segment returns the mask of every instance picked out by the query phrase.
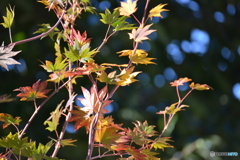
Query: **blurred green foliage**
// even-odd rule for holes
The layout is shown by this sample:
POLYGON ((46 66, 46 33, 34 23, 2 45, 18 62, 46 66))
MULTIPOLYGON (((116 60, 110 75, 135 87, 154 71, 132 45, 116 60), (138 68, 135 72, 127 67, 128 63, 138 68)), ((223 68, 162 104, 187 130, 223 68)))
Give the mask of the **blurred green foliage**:
MULTIPOLYGON (((161 132, 163 124, 163 115, 155 115, 156 111, 163 110, 167 106, 177 101, 177 96, 174 88, 169 85, 171 78, 190 77, 194 82, 207 84, 215 90, 200 92, 194 92, 183 102, 191 107, 178 113, 165 136, 171 136, 174 142, 170 143, 176 148, 161 151, 162 159, 183 160, 191 159, 196 160, 207 159, 222 160, 229 159, 229 157, 209 157, 210 151, 221 152, 240 152, 240 119, 240 103, 233 93, 233 87, 236 83, 240 83, 240 69, 239 65, 240 59, 240 2, 234 1, 176 0, 169 1, 165 0, 158 1, 152 0, 150 6, 153 7, 160 3, 168 3, 166 8, 171 10, 163 15, 164 19, 156 20, 152 28, 157 29, 157 33, 148 44, 143 43, 143 47, 150 47, 149 51, 150 57, 157 58, 156 65, 140 65, 136 67, 146 73, 138 76, 140 81, 128 86, 120 88, 114 96, 114 110, 112 114, 117 123, 122 123, 126 126, 133 126, 132 122, 137 120, 142 121, 147 120, 150 125, 156 125, 161 132), (209 41, 206 45, 206 53, 193 53, 194 49, 197 49, 198 45, 188 45, 190 52, 183 46, 184 42, 193 44, 196 40, 193 35, 193 30, 202 32, 209 37, 209 41), (175 72, 176 76, 171 77, 171 70, 175 72), (182 61, 177 56, 180 51, 182 57, 182 61)), ((15 65, 9 73, 0 67, 0 95, 10 94, 14 97, 18 94, 12 91, 22 86, 29 86, 39 79, 45 80, 49 77, 40 66, 39 61, 54 60, 54 43, 49 37, 44 39, 22 44, 14 47, 14 51, 22 50, 22 52, 14 58, 22 63, 22 67, 15 65)), ((8 4, 15 7, 15 18, 12 28, 13 42, 33 36, 33 32, 37 31, 40 24, 47 23, 54 24, 57 20, 54 13, 48 11, 43 5, 32 0, 9 0, 0 2, 0 16, 5 16, 5 9, 8 4)), ((31 125, 27 133, 30 138, 44 144, 49 141, 50 133, 44 129, 43 122, 49 117, 49 113, 67 96, 66 91, 62 91, 45 105, 31 125)), ((130 48, 131 44, 126 31, 115 34, 97 56, 97 62, 121 63, 127 62, 123 57, 119 58, 115 53, 121 50, 130 48)), ((92 41, 92 48, 98 47, 107 28, 99 20, 100 16, 86 13, 77 21, 76 28, 82 32, 86 30, 92 41)), ((77 147, 66 147, 60 150, 58 157, 65 158, 71 156, 71 160, 82 159, 86 157, 87 139, 84 129, 80 129, 77 133, 66 133, 66 138, 78 139, 77 147)), ((22 117, 23 120, 20 125, 26 123, 34 110, 32 102, 21 102, 17 100, 10 103, 0 103, 0 112, 22 117)), ((119 2, 113 0, 105 1, 96 0, 91 3, 102 13, 101 5, 111 4, 109 9, 119 6, 119 2)), ((7 29, 0 27, 1 42, 10 43, 7 29)), ((84 79, 78 80, 78 84, 75 88, 77 93, 81 94, 80 86, 90 87, 88 80, 84 79)), ((12 127, 0 131, 0 136, 6 136, 12 127)), ((144 6, 144 0, 138 0, 139 10, 144 6)), ((142 12, 137 12, 137 16, 142 16, 142 12)), ((239 159, 237 156, 230 159, 239 159)), ((55 87, 51 84, 48 88, 55 87)), ((202 34, 197 36, 201 39, 202 34)))

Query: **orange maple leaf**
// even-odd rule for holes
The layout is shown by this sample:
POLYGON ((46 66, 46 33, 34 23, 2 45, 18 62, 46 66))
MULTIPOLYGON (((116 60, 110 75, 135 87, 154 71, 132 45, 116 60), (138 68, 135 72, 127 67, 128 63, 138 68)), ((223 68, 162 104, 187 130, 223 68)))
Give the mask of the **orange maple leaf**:
POLYGON ((119 12, 120 10, 120 15, 127 16, 129 16, 135 12, 136 12, 137 8, 136 9, 137 4, 137 0, 133 1, 134 0, 127 0, 127 2, 121 2, 121 6, 119 12))
POLYGON ((152 9, 150 11, 148 16, 151 20, 153 16, 154 17, 159 17, 163 18, 161 14, 161 12, 166 11, 170 11, 166 9, 164 9, 162 8, 168 4, 160 4, 158 5, 152 9))
POLYGON ((134 39, 135 42, 142 42, 142 40, 147 40, 150 38, 146 37, 152 33, 153 32, 157 30, 149 30, 149 29, 152 25, 153 24, 148 24, 150 25, 146 25, 144 28, 143 25, 140 25, 140 26, 137 30, 135 29, 132 30, 132 33, 128 33, 130 38, 130 39, 134 39))
POLYGON ((74 115, 69 119, 68 123, 69 122, 77 121, 76 122, 74 126, 74 129, 75 131, 85 126, 86 130, 87 134, 88 133, 90 124, 92 120, 92 117, 89 117, 89 114, 85 111, 82 110, 82 108, 75 106, 75 108, 79 109, 77 110, 73 110, 70 112, 74 115))
POLYGON ((193 80, 186 77, 184 78, 178 78, 180 79, 173 81, 175 82, 170 82, 171 86, 178 86, 182 85, 187 82, 191 81, 193 80))
POLYGON ((44 98, 48 97, 44 94, 46 94, 52 89, 46 89, 47 85, 47 81, 40 82, 40 80, 37 81, 37 82, 32 85, 32 87, 29 86, 23 87, 18 88, 13 91, 18 91, 22 92, 18 94, 17 97, 23 97, 19 100, 24 101, 32 101, 38 98, 44 98))

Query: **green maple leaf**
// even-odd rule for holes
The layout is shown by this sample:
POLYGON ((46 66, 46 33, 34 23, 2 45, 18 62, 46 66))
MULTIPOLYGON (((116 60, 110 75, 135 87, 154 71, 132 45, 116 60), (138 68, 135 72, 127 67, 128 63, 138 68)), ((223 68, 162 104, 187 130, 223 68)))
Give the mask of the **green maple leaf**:
POLYGON ((12 50, 14 46, 15 45, 7 46, 5 48, 4 43, 2 43, 2 46, 0 48, 0 66, 4 67, 7 71, 8 70, 8 66, 6 65, 21 64, 12 58, 10 58, 18 54, 21 51, 12 51, 12 50))
POLYGON ((6 16, 7 17, 3 16, 4 21, 5 22, 0 24, 3 25, 3 27, 8 28, 10 28, 12 24, 14 17, 15 13, 14 12, 14 8, 12 9, 10 5, 8 10, 8 8, 6 8, 6 13, 7 11, 6 16))
POLYGON ((123 16, 119 18, 118 17, 117 21, 112 24, 113 28, 114 26, 114 31, 129 30, 131 30, 136 28, 138 27, 134 27, 134 24, 128 24, 130 23, 126 22, 126 19, 129 17, 125 16, 123 16))
MULTIPOLYGON (((40 33, 44 33, 48 31, 50 28, 51 30, 51 26, 48 24, 40 24, 42 25, 38 25, 42 27, 40 28, 36 31, 32 34, 40 33)), ((46 37, 48 34, 49 36, 53 41, 53 36, 56 34, 58 34, 56 33, 60 31, 56 28, 54 28, 53 31, 46 35, 40 38, 42 39, 46 37)))
POLYGON ((113 13, 111 13, 107 8, 105 11, 105 14, 101 13, 100 14, 102 18, 103 19, 100 19, 101 22, 105 24, 108 24, 114 27, 114 31, 127 30, 131 30, 135 28, 137 28, 132 26, 135 24, 128 24, 130 23, 126 22, 127 16, 123 16, 119 17, 120 16, 120 12, 119 9, 115 9, 113 13))
POLYGON ((109 84, 116 84, 115 77, 116 79, 116 71, 111 72, 108 74, 104 71, 100 72, 102 73, 98 73, 98 78, 97 79, 101 82, 109 84))
POLYGON ((48 72, 60 71, 66 68, 68 64, 67 65, 66 60, 65 58, 63 61, 62 56, 61 54, 57 54, 57 56, 55 60, 55 61, 54 65, 51 61, 47 61, 46 59, 45 63, 47 64, 39 65, 42 67, 48 72))
POLYGON ((64 139, 62 140, 61 141, 61 145, 62 147, 67 146, 76 146, 72 143, 78 141, 76 140, 68 139, 64 139))
POLYGON ((105 11, 105 14, 101 13, 100 14, 102 18, 103 19, 100 19, 101 22, 105 24, 110 24, 110 25, 116 22, 117 21, 120 14, 119 9, 116 9, 112 14, 107 8, 105 11))
POLYGON ((70 50, 65 52, 66 57, 70 60, 69 61, 75 62, 75 61, 79 60, 81 62, 86 62, 92 59, 91 56, 95 54, 96 53, 97 53, 96 49, 92 50, 90 50, 90 46, 89 45, 91 44, 87 43, 81 47, 80 47, 78 43, 75 42, 73 46, 70 47, 70 50))
POLYGON ((61 106, 63 102, 64 101, 62 101, 51 114, 51 121, 49 120, 45 121, 44 124, 45 125, 49 125, 47 126, 49 127, 45 128, 51 132, 57 129, 57 125, 58 127, 60 116, 61 118, 62 110, 61 106))

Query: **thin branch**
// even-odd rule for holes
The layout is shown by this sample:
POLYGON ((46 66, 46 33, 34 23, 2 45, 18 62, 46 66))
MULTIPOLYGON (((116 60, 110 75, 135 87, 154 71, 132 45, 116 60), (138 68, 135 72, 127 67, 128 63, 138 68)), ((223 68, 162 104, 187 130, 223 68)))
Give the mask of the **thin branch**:
POLYGON ((35 40, 47 35, 48 34, 54 30, 58 25, 61 21, 65 13, 65 11, 63 11, 62 15, 61 15, 55 25, 52 27, 46 32, 41 34, 34 37, 33 37, 26 39, 15 42, 9 44, 8 46, 16 45, 24 43, 35 40))
MULTIPOLYGON (((63 140, 64 134, 65 134, 68 123, 68 122, 70 119, 72 114, 71 112, 73 109, 73 103, 69 103, 69 104, 67 103, 66 105, 69 105, 69 109, 68 113, 66 117, 65 121, 60 134, 58 138, 56 145, 55 143, 55 148, 51 157, 56 157, 57 154, 61 146, 61 141, 63 140)), ((68 85, 68 89, 69 99, 74 99, 75 96, 73 94, 73 86, 71 77, 68 77, 68 81, 69 81, 68 85)), ((69 70, 73 69, 72 68, 72 62, 69 62, 69 70)), ((66 111, 68 106, 65 106, 66 111)))
POLYGON ((53 96, 62 88, 69 82, 69 80, 67 81, 53 92, 37 107, 32 115, 25 126, 21 133, 18 137, 20 138, 18 139, 22 138, 23 135, 26 131, 33 119, 36 115, 38 112, 49 99, 53 96))
POLYGON ((141 24, 145 24, 147 20, 145 20, 146 18, 147 11, 150 0, 147 0, 146 3, 144 10, 144 12, 141 24))

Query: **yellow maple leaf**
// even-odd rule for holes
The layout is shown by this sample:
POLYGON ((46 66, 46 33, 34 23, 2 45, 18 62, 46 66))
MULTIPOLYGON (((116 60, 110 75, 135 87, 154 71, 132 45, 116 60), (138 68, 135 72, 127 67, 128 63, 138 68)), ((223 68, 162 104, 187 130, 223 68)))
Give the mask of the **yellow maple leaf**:
POLYGON ((136 81, 138 81, 137 79, 133 79, 140 73, 141 73, 141 71, 135 72, 133 72, 135 67, 130 67, 132 68, 127 69, 129 70, 123 69, 118 77, 118 79, 116 79, 117 83, 116 84, 121 86, 125 86, 130 84, 136 81))
POLYGON ((137 0, 133 1, 134 0, 127 0, 127 2, 121 2, 120 13, 120 15, 126 16, 130 16, 132 14, 136 12, 137 8, 136 5, 137 7, 137 0))
POLYGON ((161 14, 161 12, 166 11, 170 11, 166 9, 164 9, 162 8, 168 4, 160 4, 158 5, 152 9, 150 11, 148 16, 151 20, 153 16, 154 17, 159 17, 163 18, 161 14))
POLYGON ((139 49, 137 49, 135 54, 134 55, 130 55, 129 57, 131 61, 132 60, 134 64, 157 64, 153 62, 150 61, 156 58, 150 58, 146 57, 148 56, 148 53, 143 50, 139 49))

